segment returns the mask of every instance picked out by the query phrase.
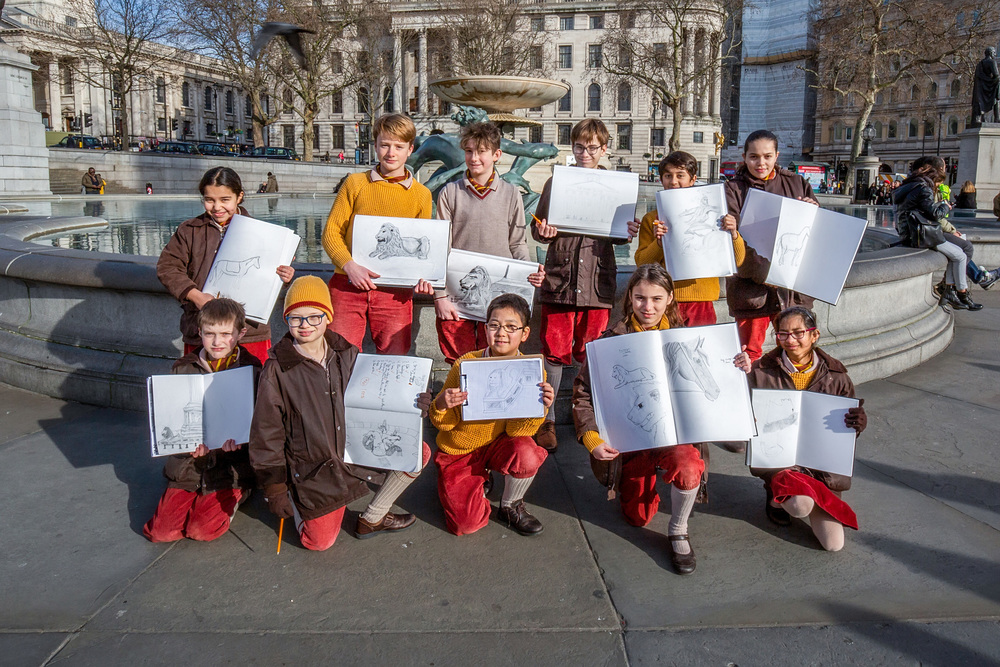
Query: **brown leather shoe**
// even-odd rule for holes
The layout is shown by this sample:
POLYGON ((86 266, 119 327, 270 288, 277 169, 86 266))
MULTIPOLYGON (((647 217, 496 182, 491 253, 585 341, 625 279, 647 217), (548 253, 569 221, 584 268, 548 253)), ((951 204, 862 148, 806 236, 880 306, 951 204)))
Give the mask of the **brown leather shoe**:
POLYGON ((558 443, 554 421, 544 421, 542 425, 536 433, 534 439, 537 445, 545 449, 549 452, 555 452, 558 446, 558 443))
POLYGON ((527 536, 539 535, 543 530, 542 524, 532 515, 527 510, 523 500, 521 500, 511 507, 500 507, 500 518, 506 522, 508 526, 514 529, 521 534, 527 536))
POLYGON ((395 514, 388 512, 379 523, 373 524, 359 516, 355 533, 355 537, 359 539, 366 539, 374 536, 382 532, 402 531, 415 523, 416 519, 414 515, 408 513, 400 514, 395 514))
POLYGON ((670 549, 670 555, 671 563, 674 569, 678 574, 685 575, 693 573, 696 568, 696 559, 693 547, 691 547, 688 535, 673 535, 668 537, 670 549), (682 541, 687 542, 691 552, 685 554, 680 554, 675 551, 673 547, 675 541, 682 541))

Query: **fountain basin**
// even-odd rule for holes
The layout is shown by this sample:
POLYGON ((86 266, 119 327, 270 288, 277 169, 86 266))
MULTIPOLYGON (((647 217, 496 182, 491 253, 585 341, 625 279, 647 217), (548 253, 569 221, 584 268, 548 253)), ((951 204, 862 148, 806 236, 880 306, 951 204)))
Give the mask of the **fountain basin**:
POLYGON ((430 90, 443 100, 456 104, 480 107, 488 112, 501 113, 509 113, 519 109, 537 107, 558 100, 569 91, 569 85, 558 81, 528 77, 508 76, 464 76, 436 80, 429 84, 430 90))

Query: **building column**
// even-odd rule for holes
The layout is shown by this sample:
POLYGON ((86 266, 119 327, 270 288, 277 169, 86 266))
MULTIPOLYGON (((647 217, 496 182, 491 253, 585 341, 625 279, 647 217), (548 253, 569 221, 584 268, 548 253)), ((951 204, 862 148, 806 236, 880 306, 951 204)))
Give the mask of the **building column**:
POLYGON ((712 70, 710 104, 710 113, 716 121, 721 122, 721 102, 720 98, 722 70, 721 49, 722 34, 717 32, 712 34, 711 45, 711 55, 715 62, 715 65, 712 70))
POLYGON ((396 75, 393 84, 394 112, 406 113, 407 109, 407 104, 405 92, 405 55, 402 48, 402 39, 400 31, 393 32, 393 67, 396 75))
POLYGON ((58 61, 54 54, 50 54, 51 58, 48 65, 48 73, 49 79, 47 88, 48 102, 49 123, 52 130, 59 131, 63 130, 63 124, 61 110, 61 74, 58 61))
POLYGON ((711 61, 711 39, 708 31, 701 28, 698 32, 698 38, 700 42, 698 52, 698 66, 700 73, 698 80, 699 95, 697 113, 700 116, 708 115, 710 106, 710 81, 712 77, 712 73, 708 68, 711 61))
POLYGON ((694 103, 694 97, 697 93, 697 87, 689 80, 694 70, 694 46, 695 32, 690 28, 686 26, 683 30, 682 63, 682 67, 685 77, 689 82, 687 89, 687 93, 681 107, 683 115, 688 115, 693 113, 694 103))
POLYGON ((427 31, 425 27, 419 30, 418 53, 418 86, 419 90, 418 101, 418 113, 429 113, 428 105, 427 76, 427 31))

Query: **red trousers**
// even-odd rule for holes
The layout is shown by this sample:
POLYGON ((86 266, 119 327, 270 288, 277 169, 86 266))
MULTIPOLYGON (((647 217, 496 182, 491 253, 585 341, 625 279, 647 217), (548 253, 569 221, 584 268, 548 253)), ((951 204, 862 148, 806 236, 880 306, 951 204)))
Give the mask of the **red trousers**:
POLYGON ((771 318, 767 316, 762 317, 736 320, 741 345, 746 345, 746 350, 752 363, 761 357, 763 353, 763 344, 767 333, 767 329, 771 322, 771 318))
POLYGON ((173 542, 185 537, 199 541, 212 541, 224 534, 229 528, 231 519, 243 494, 240 489, 226 489, 203 495, 193 492, 175 488, 167 488, 160 500, 153 516, 144 526, 143 535, 153 542, 173 542))
POLYGON ((412 289, 380 287, 371 291, 364 291, 350 284, 346 275, 334 274, 329 283, 333 310, 332 329, 360 349, 365 335, 366 327, 370 327, 373 341, 378 354, 404 355, 409 352, 411 345, 412 313, 412 289))
POLYGON ((543 303, 541 313, 541 338, 544 357, 552 364, 571 365, 574 359, 581 364, 586 357, 584 345, 600 337, 607 327, 610 315, 610 309, 600 308, 581 308, 543 303))
POLYGON ((690 327, 712 325, 717 323, 717 319, 713 301, 697 301, 695 302, 678 302, 678 309, 686 327, 690 327))
POLYGON ((534 476, 548 456, 548 452, 536 445, 532 437, 513 437, 503 434, 491 443, 465 455, 449 455, 439 450, 434 457, 438 472, 438 492, 444 511, 448 530, 456 535, 472 534, 487 525, 491 511, 490 502, 483 496, 483 485, 491 470, 520 479, 534 476))
POLYGON ((453 364, 461 356, 474 350, 482 349, 487 346, 485 324, 474 320, 448 320, 436 319, 436 325, 440 348, 445 357, 448 364, 453 364))
POLYGON ((675 446, 621 454, 623 461, 620 494, 621 508, 627 522, 632 525, 642 527, 650 522, 658 510, 660 498, 655 488, 657 471, 662 471, 664 483, 676 485, 681 490, 698 489, 705 465, 697 448, 689 443, 675 446))
MULTIPOLYGON (((272 345, 270 340, 249 343, 240 343, 244 348, 264 364, 267 360, 269 351, 272 345)), ((201 346, 184 344, 184 355, 189 354, 201 346)))

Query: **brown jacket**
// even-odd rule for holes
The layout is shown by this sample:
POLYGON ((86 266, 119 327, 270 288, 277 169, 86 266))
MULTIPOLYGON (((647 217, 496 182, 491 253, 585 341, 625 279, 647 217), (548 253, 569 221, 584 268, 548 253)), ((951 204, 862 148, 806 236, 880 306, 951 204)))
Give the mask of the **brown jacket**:
POLYGON ((368 493, 366 482, 382 483, 385 474, 366 468, 344 463, 346 437, 345 412, 343 396, 359 350, 333 331, 327 330, 325 337, 329 349, 326 368, 300 354, 294 349, 292 336, 286 335, 272 349, 272 356, 264 367, 259 385, 250 441, 250 459, 260 487, 286 482, 292 490, 294 502, 304 520, 315 519, 339 508, 368 493))
MULTIPOLYGON (((726 297, 730 315, 738 319, 748 319, 775 315, 786 308, 799 305, 811 308, 814 302, 813 298, 785 288, 774 287, 763 284, 770 267, 770 262, 747 244, 746 259, 738 269, 737 275, 726 278, 726 297)), ((726 182, 725 188, 729 213, 735 216, 739 222, 742 208, 749 190, 756 189, 790 198, 815 197, 810 184, 803 177, 779 167, 775 178, 764 182, 750 174, 745 165, 741 165, 732 179, 726 182)))
MULTIPOLYGON (((541 237, 537 231, 537 227, 534 222, 531 226, 532 237, 539 243, 549 244, 544 263, 546 277, 539 291, 539 302, 583 308, 613 308, 617 283, 617 268, 613 246, 629 242, 627 240, 588 236, 560 232, 556 237, 549 239, 541 237)), ((552 178, 545 183, 534 214, 540 220, 548 218, 552 178)))
MULTIPOLYGON (((806 391, 854 398, 855 394, 854 386, 847 373, 846 366, 816 346, 817 368, 811 383, 806 391)), ((794 384, 788 372, 781 364, 782 349, 776 348, 764 355, 754 363, 747 380, 753 389, 770 389, 795 390, 794 384)), ((796 466, 791 469, 804 473, 821 481, 835 492, 848 490, 851 485, 851 477, 796 466)), ((771 477, 782 469, 751 468, 752 475, 762 478, 768 486, 771 477)))
MULTIPOLYGON (((251 489, 255 485, 247 447, 242 447, 234 452, 225 452, 220 449, 213 449, 205 456, 196 459, 189 454, 172 455, 166 459, 163 473, 168 481, 168 487, 206 494, 225 489, 251 489)), ((208 374, 209 372, 199 361, 200 347, 176 361, 172 368, 172 374, 208 374)), ((253 368, 254 384, 255 388, 260 375, 261 365, 260 361, 245 349, 239 346, 239 356, 235 368, 249 366, 253 368)))
MULTIPOLYGON (((157 265, 157 278, 181 304, 183 310, 180 322, 180 328, 185 345, 200 345, 197 321, 198 308, 185 297, 193 289, 201 290, 205 283, 224 235, 223 231, 207 212, 199 216, 181 223, 161 253, 157 265)), ((270 340, 271 334, 268 324, 248 321, 248 334, 241 340, 244 344, 270 340)), ((241 206, 239 214, 248 215, 241 206)))

